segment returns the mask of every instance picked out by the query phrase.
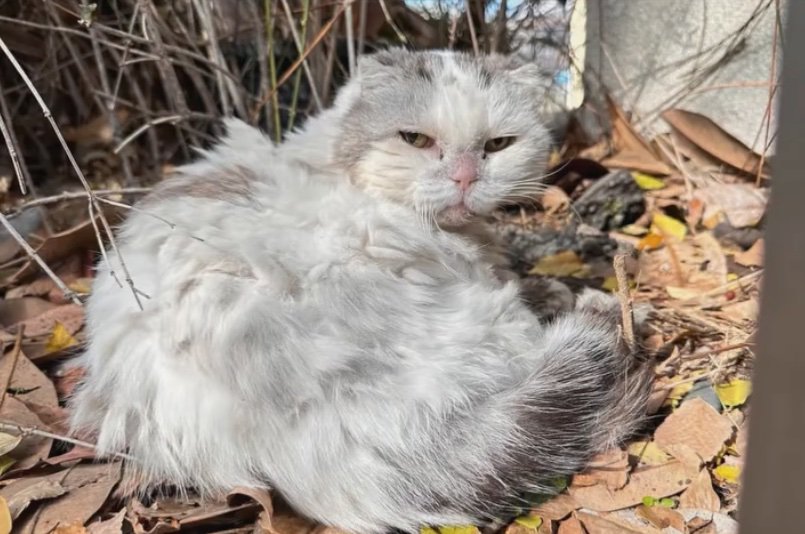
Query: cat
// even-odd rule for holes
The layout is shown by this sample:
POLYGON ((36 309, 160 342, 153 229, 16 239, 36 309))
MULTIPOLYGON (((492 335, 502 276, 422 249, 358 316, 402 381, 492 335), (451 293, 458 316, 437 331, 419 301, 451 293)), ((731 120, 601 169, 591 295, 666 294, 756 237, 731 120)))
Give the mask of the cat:
POLYGON ((227 135, 197 161, 184 166, 141 201, 118 231, 119 247, 127 272, 113 250, 100 262, 87 307, 88 345, 79 362, 87 372, 70 403, 73 432, 96 437, 100 453, 128 451, 143 486, 165 482, 215 496, 236 486, 274 488, 301 514, 350 532, 416 531, 421 525, 478 523, 510 513, 524 492, 550 491, 552 479, 581 470, 594 454, 620 442, 641 420, 648 392, 648 376, 619 336, 617 302, 594 290, 580 294, 573 310, 544 322, 521 301, 519 281, 501 275, 486 246, 464 231, 504 202, 536 191, 549 147, 549 134, 539 121, 540 78, 533 67, 504 57, 392 49, 364 57, 331 106, 277 146, 242 121, 226 120, 227 135), (129 272, 136 292, 117 280, 129 272))

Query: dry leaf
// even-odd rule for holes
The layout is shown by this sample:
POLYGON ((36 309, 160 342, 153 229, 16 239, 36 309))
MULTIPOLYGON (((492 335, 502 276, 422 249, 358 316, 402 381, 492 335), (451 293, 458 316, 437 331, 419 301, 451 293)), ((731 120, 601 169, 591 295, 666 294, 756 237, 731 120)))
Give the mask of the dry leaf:
POLYGON ((56 307, 56 305, 43 299, 34 297, 27 297, 25 298, 0 300, 0 324, 6 327, 19 323, 38 316, 47 311, 56 307))
MULTIPOLYGON (((51 408, 58 408, 58 402, 55 387, 45 374, 22 353, 17 356, 16 365, 13 370, 13 375, 8 387, 15 392, 14 398, 24 403, 31 403, 51 408)), ((0 360, 0 384, 5 384, 12 370, 13 362, 12 354, 8 352, 0 360)))
POLYGON ((649 507, 641 505, 634 511, 637 516, 647 521, 656 528, 663 529, 672 528, 682 533, 686 531, 686 523, 684 517, 674 510, 661 506, 653 506, 649 507))
POLYGON ((640 137, 634 130, 623 112, 612 99, 608 98, 608 105, 612 122, 612 131, 613 143, 617 149, 617 153, 605 159, 600 163, 610 168, 622 168, 639 171, 655 175, 667 175, 671 173, 671 169, 655 155, 649 144, 640 137))
POLYGON ((671 237, 679 241, 683 240, 687 234, 687 226, 682 222, 661 212, 655 212, 652 217, 652 232, 661 235, 666 238, 671 237))
POLYGON ((685 445, 689 447, 705 461, 709 462, 716 456, 726 441, 731 438, 733 432, 731 423, 711 406, 701 399, 696 398, 685 402, 674 412, 668 416, 655 432, 654 439, 660 448, 670 453, 674 445, 685 445))
POLYGON ((547 520, 560 520, 566 517, 573 511, 579 508, 578 504, 572 496, 566 493, 562 493, 539 505, 533 508, 532 512, 547 520))
POLYGON ((648 190, 646 191, 663 189, 666 185, 664 181, 649 175, 639 172, 631 172, 632 176, 639 187, 643 190, 648 190))
POLYGON ((615 449, 599 454, 591 460, 590 465, 585 471, 574 476, 572 482, 574 486, 591 486, 600 483, 604 483, 611 489, 616 490, 624 487, 629 479, 629 465, 627 452, 619 449, 615 449))
POLYGON ((84 528, 83 524, 77 522, 72 524, 62 525, 58 526, 54 531, 53 529, 53 534, 87 534, 87 530, 84 528))
POLYGON ((648 527, 630 523, 616 517, 595 515, 585 512, 577 512, 577 518, 582 522, 587 534, 660 534, 660 531, 652 527, 648 527))
POLYGON ((584 528, 579 520, 575 518, 570 518, 566 520, 561 522, 557 531, 557 534, 586 534, 584 528))
POLYGON ((612 511, 630 507, 640 503, 645 496, 666 497, 679 493, 691 483, 686 467, 679 462, 673 461, 660 466, 643 468, 632 472, 629 483, 620 490, 611 490, 603 484, 585 487, 570 486, 569 492, 581 507, 597 511, 612 511))
POLYGON ((753 175, 757 175, 760 168, 760 157, 739 141, 727 133, 711 120, 703 115, 679 109, 674 109, 662 112, 662 118, 672 126, 678 132, 707 153, 732 166, 753 175))
POLYGON ((648 466, 665 464, 670 460, 670 456, 663 451, 652 441, 640 441, 629 444, 627 451, 629 455, 636 457, 641 464, 648 466))
POLYGON ((746 267, 763 267, 764 251, 765 246, 763 238, 759 238, 748 250, 737 253, 733 256, 735 262, 746 267))
MULTIPOLYGON (((61 480, 61 484, 67 489, 67 493, 56 499, 42 505, 35 521, 29 520, 23 522, 19 529, 19 534, 44 534, 50 532, 59 525, 70 524, 84 524, 97 512, 107 499, 112 489, 119 482, 121 471, 121 463, 111 464, 81 464, 73 467, 66 474, 61 472, 43 477, 52 480, 61 480)), ((2 493, 12 488, 16 482, 5 488, 2 493)), ((28 481, 24 478, 21 482, 28 481)))
POLYGON ((25 335, 28 337, 44 335, 50 335, 58 323, 62 324, 65 331, 71 335, 76 333, 81 327, 84 321, 84 312, 83 307, 75 304, 66 304, 48 310, 37 316, 20 323, 25 325, 25 335))
MULTIPOLYGON (((14 470, 23 470, 34 466, 49 455, 52 444, 51 439, 35 435, 29 434, 24 436, 19 445, 6 456, 15 459, 14 470)), ((20 401, 7 395, 0 410, 0 417, 4 421, 12 422, 23 427, 32 428, 47 429, 46 425, 20 401)))
POLYGON ((768 200, 766 192, 751 184, 740 183, 728 184, 715 182, 697 190, 693 193, 693 198, 700 200, 704 205, 703 219, 707 220, 712 218, 718 213, 724 213, 731 226, 741 228, 756 226, 764 216, 768 200))
POLYGON ((727 263, 720 245, 710 232, 702 232, 679 243, 674 243, 657 250, 641 252, 639 259, 640 277, 641 284, 662 288, 669 286, 701 289, 705 291, 723 286, 727 281, 727 263))
POLYGON ((22 479, 12 484, 0 492, 3 498, 5 498, 12 517, 15 519, 34 501, 53 498, 63 495, 67 490, 57 479, 51 478, 37 478, 33 479, 22 479))
POLYGON ((675 459, 679 461, 687 470, 688 474, 692 477, 698 474, 704 462, 700 455, 692 448, 685 444, 679 443, 675 443, 665 446, 666 451, 675 459))
POLYGON ((549 186, 543 193, 540 200, 540 203, 548 214, 553 214, 561 212, 569 208, 571 201, 567 194, 560 188, 555 186, 549 186))
POLYGON ((721 509, 721 502, 712 485, 710 474, 707 469, 702 469, 699 473, 693 480, 692 484, 681 494, 679 504, 680 508, 691 508, 708 510, 716 512, 721 509))
POLYGON ((21 443, 22 437, 18 435, 13 435, 1 432, 0 433, 0 456, 6 455, 8 453, 12 451, 21 443))

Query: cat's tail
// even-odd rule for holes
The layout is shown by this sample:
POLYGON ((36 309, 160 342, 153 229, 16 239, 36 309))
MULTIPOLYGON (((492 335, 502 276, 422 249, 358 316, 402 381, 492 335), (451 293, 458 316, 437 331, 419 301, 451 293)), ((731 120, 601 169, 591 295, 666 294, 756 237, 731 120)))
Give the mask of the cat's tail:
POLYGON ((643 423, 651 380, 650 370, 626 346, 618 329, 620 315, 616 299, 590 291, 581 295, 575 309, 546 326, 532 373, 513 387, 496 393, 471 409, 458 411, 453 417, 433 427, 412 458, 402 462, 397 489, 407 488, 400 495, 408 496, 408 502, 399 502, 401 516, 424 523, 437 524, 475 523, 493 518, 511 517, 515 509, 528 506, 527 493, 554 493, 556 478, 581 471, 595 454, 618 445, 643 423))

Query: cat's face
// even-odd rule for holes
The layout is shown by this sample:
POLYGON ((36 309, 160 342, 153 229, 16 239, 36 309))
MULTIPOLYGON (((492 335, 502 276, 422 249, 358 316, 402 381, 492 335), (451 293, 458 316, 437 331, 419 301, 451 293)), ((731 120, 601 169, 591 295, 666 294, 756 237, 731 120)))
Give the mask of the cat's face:
POLYGON ((347 85, 335 105, 345 109, 342 133, 336 144, 336 159, 347 167, 354 181, 368 190, 413 207, 425 217, 449 224, 461 223, 473 215, 486 214, 505 201, 532 196, 538 190, 549 148, 549 134, 539 121, 540 99, 546 90, 533 66, 513 66, 506 58, 495 56, 477 58, 461 53, 391 50, 362 58, 358 76, 347 85))

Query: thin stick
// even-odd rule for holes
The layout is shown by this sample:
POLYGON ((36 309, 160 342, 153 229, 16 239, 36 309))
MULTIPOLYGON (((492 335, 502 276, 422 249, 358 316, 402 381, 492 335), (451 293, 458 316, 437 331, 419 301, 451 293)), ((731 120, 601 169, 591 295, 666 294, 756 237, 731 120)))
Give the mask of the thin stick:
POLYGON ((2 134, 6 144, 10 159, 11 159, 15 174, 17 177, 20 188, 23 195, 27 195, 27 189, 18 154, 13 143, 9 129, 7 127, 2 113, 0 113, 0 134, 2 134))
MULTIPOLYGON (((14 67, 37 102, 44 116, 53 130, 75 173, 88 195, 90 206, 94 206, 103 225, 108 232, 107 236, 114 250, 136 302, 142 310, 142 306, 127 267, 119 251, 113 234, 102 210, 95 198, 91 188, 53 117, 52 113, 44 101, 41 95, 2 38, 0 36, 0 48, 14 67)), ((3 216, 2 224, 7 227, 26 251, 34 252, 31 248, 9 223, 7 219, 3 216)), ((32 256, 42 268, 54 278, 54 282, 58 279, 38 256, 32 256)), ((105 249, 102 238, 96 227, 96 235, 101 251, 105 249)), ((64 294, 71 297, 78 305, 80 302, 73 292, 68 289, 64 294)), ((67 288, 59 279, 57 284, 63 291, 67 288)), ((90 212, 90 214, 94 224, 94 218, 90 212)))
POLYGON ((474 53, 476 56, 480 55, 480 51, 478 43, 475 29, 472 18, 471 5, 471 0, 465 0, 466 10, 466 15, 470 33, 474 53))
POLYGON ((386 4, 385 0, 379 0, 380 5, 387 22, 391 27, 397 36, 397 37, 403 44, 407 44, 408 40, 406 36, 396 24, 386 4))
MULTIPOLYGON (((291 10, 287 0, 282 0, 282 4, 297 51, 301 55, 304 51, 303 43, 297 30, 291 10)), ((318 111, 322 111, 323 105, 315 85, 315 81, 307 59, 303 59, 302 68, 310 86, 312 96, 318 111)), ((302 31, 305 32, 305 27, 307 19, 307 15, 308 7, 306 2, 305 4, 301 23, 302 31)))
POLYGON ((354 32, 352 4, 352 0, 343 0, 345 5, 345 24, 347 45, 348 65, 348 71, 351 77, 355 73, 356 57, 355 51, 354 32))
POLYGON ((0 410, 2 407, 6 398, 8 389, 12 381, 14 373, 15 372, 21 351, 21 345, 25 327, 24 323, 20 325, 20 326, 17 332, 13 349, 11 355, 12 361, 10 371, 2 388, 2 393, 0 396, 0 410))
MULTIPOLYGON (((0 431, 7 432, 15 432, 23 436, 33 435, 61 441, 67 443, 95 450, 99 448, 95 444, 46 431, 33 427, 22 426, 12 422, 6 421, 0 421, 0 431)), ((110 455, 119 458, 136 462, 136 458, 128 454, 122 453, 114 452, 110 455)))
POLYGON ((617 254, 614 259, 614 267, 618 288, 617 295, 620 302, 622 317, 623 334, 626 343, 630 350, 634 351, 636 348, 632 305, 625 265, 626 254, 617 254))
MULTIPOLYGON (((76 191, 74 192, 64 192, 60 194, 46 197, 42 197, 19 205, 12 214, 15 215, 23 211, 32 207, 60 202, 65 200, 86 199, 90 196, 86 191, 76 191)), ((118 195, 143 194, 149 193, 152 189, 148 187, 135 187, 131 188, 100 190, 95 190, 93 193, 98 199, 104 201, 101 197, 118 195)))

